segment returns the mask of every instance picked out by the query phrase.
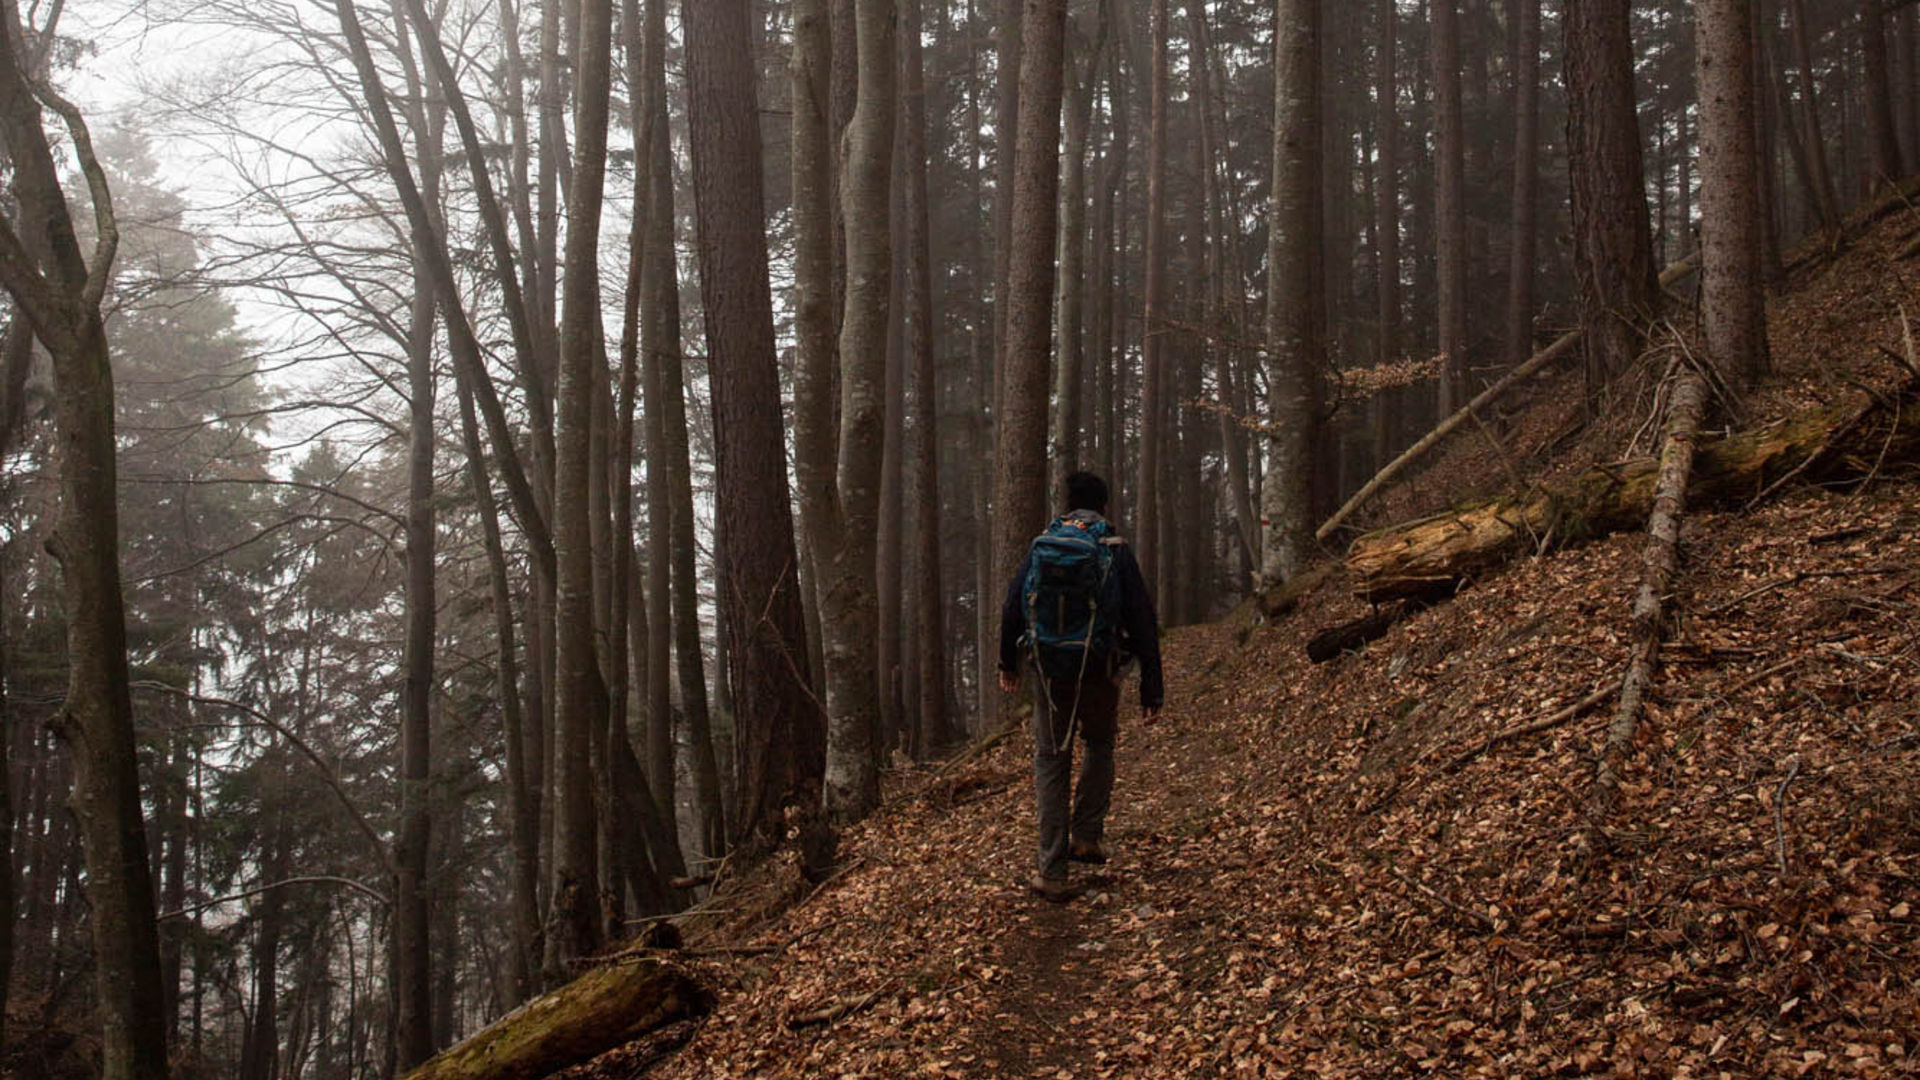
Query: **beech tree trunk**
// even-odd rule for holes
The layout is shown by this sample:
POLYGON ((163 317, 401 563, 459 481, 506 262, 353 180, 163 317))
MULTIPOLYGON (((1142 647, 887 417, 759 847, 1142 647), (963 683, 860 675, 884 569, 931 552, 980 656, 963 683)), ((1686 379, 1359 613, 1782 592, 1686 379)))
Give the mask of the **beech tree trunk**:
POLYGON ((1872 186, 1876 188, 1899 180, 1903 175, 1902 156, 1896 131, 1888 53, 1888 38, 1882 0, 1860 0, 1858 15, 1865 81, 1867 140, 1869 149, 1872 186))
POLYGON ((1065 134, 1062 168, 1058 274, 1056 286, 1058 363, 1054 375, 1054 409, 1050 459, 1054 464, 1051 480, 1056 496, 1063 492, 1065 474, 1080 467, 1082 442, 1082 389, 1085 346, 1083 332, 1088 205, 1086 159, 1092 101, 1101 49, 1096 43, 1081 63, 1070 59, 1070 84, 1063 89, 1065 134))
POLYGON ((11 164, 10 193, 17 207, 16 216, 0 216, 0 281, 51 357, 55 393, 54 420, 62 448, 59 466, 61 515, 50 545, 60 569, 67 622, 68 687, 55 730, 73 750, 72 808, 86 857, 85 893, 91 932, 103 1080, 165 1080, 168 1068, 158 935, 135 747, 119 557, 113 376, 100 306, 118 240, 110 194, 77 110, 65 105, 64 116, 93 197, 98 237, 90 266, 80 250, 35 96, 22 69, 18 7, 8 4, 0 14, 0 139, 11 164))
POLYGON ((902 11, 904 70, 902 134, 905 165, 906 350, 912 369, 910 406, 912 423, 910 498, 914 517, 913 627, 919 658, 918 700, 906 703, 917 724, 915 748, 924 757, 949 745, 955 737, 947 715, 946 585, 942 573, 941 486, 938 470, 940 432, 930 247, 930 208, 928 202, 928 123, 923 58, 921 0, 905 0, 902 11))
MULTIPOLYGON (((434 358, 435 300, 424 257, 415 252, 416 275, 408 341, 408 479, 405 586, 399 821, 394 847, 395 882, 392 939, 396 1010, 394 1039, 398 1065, 405 1069, 425 1060, 433 1052, 430 969, 431 929, 428 915, 431 757, 431 701, 434 679, 436 518, 434 484, 434 358)), ((430 206, 437 205, 441 171, 432 133, 425 124, 424 109, 415 108, 422 191, 430 206)))
POLYGON ((1281 584, 1303 570, 1314 548, 1314 491, 1324 411, 1324 348, 1321 337, 1323 281, 1320 274, 1322 215, 1320 185, 1319 0, 1275 0, 1275 116, 1268 261, 1269 468, 1262 489, 1262 579, 1267 584, 1281 584))
POLYGON ((1133 515, 1137 536, 1135 545, 1143 576, 1164 604, 1170 575, 1168 554, 1161 543, 1165 508, 1161 492, 1167 411, 1163 396, 1167 381, 1165 350, 1168 328, 1166 308, 1166 189, 1170 98, 1169 59, 1169 0, 1151 0, 1151 62, 1145 238, 1145 286, 1140 399, 1141 405, 1137 492, 1133 515))
POLYGON ((1765 211, 1757 179, 1764 167, 1755 147, 1752 27, 1750 0, 1703 0, 1696 6, 1696 37, 1700 122, 1702 269, 1703 277, 1702 314, 1711 362, 1727 377, 1751 381, 1764 374, 1769 367, 1762 279, 1762 250, 1758 222, 1765 211))
POLYGON ((1644 326, 1651 319, 1656 288, 1637 116, 1628 0, 1582 0, 1566 5, 1563 15, 1574 242, 1575 275, 1579 285, 1590 403, 1597 400, 1602 386, 1637 356, 1644 326))
POLYGON ((1537 214, 1537 192, 1539 144, 1539 77, 1541 38, 1541 0, 1513 0, 1514 16, 1518 22, 1513 60, 1515 133, 1514 141, 1505 361, 1514 366, 1524 362, 1533 353, 1534 285, 1538 273, 1537 214))
POLYGON ((596 951, 603 942, 592 751, 595 730, 608 721, 608 700, 596 653, 589 501, 590 429, 596 389, 599 219, 603 191, 610 84, 611 0, 585 0, 582 7, 580 52, 575 58, 575 113, 576 155, 569 192, 557 405, 554 543, 557 564, 554 813, 556 831, 547 962, 552 977, 562 978, 567 963, 596 951))
POLYGON ((1375 204, 1378 275, 1378 317, 1380 324, 1380 362, 1392 362, 1400 357, 1402 316, 1398 150, 1400 121, 1397 58, 1398 0, 1377 0, 1378 38, 1376 49, 1377 78, 1375 90, 1377 166, 1375 204))
POLYGON ((1059 146, 1065 51, 1066 0, 1029 0, 1023 30, 1019 126, 1014 195, 1013 248, 1009 269, 1008 344, 996 467, 994 564, 1002 580, 1019 564, 1030 538, 1046 521, 1047 472, 1046 451, 1052 299, 1058 200, 1059 146))
POLYGON ((825 726, 806 674, 806 640, 798 590, 767 258, 750 0, 683 0, 698 259, 702 283, 717 460, 718 556, 734 711, 735 803, 728 822, 734 839, 773 843, 782 834, 781 809, 817 805, 824 771, 825 726))
POLYGON ((1438 318, 1438 349, 1442 359, 1440 375, 1440 411, 1451 414, 1467 397, 1467 254, 1465 148, 1466 137, 1462 99, 1458 0, 1431 0, 1431 55, 1435 113, 1438 318))
POLYGON ((1810 34, 1808 26, 1805 0, 1785 0, 1791 23, 1791 40, 1799 85, 1799 99, 1804 130, 1804 148, 1810 173, 1812 192, 1823 226, 1837 229, 1842 219, 1838 195, 1831 176, 1828 153, 1818 104, 1816 100, 1810 34))

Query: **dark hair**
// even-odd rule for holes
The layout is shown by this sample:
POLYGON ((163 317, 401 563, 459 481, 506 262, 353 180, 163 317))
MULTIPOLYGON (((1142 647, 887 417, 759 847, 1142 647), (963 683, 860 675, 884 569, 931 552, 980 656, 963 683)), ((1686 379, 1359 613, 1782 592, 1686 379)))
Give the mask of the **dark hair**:
POLYGON ((1091 472, 1077 471, 1066 478, 1067 510, 1089 510, 1102 513, 1107 509, 1109 493, 1106 482, 1091 472))

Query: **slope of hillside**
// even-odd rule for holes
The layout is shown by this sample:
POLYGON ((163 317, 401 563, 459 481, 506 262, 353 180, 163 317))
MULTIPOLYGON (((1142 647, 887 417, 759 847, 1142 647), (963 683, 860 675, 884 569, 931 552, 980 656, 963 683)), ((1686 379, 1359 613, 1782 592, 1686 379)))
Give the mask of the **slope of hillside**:
MULTIPOLYGON (((1363 652, 1312 666, 1301 645, 1314 630, 1362 613, 1337 577, 1289 616, 1264 626, 1239 618, 1174 634, 1169 644, 1170 710, 1157 727, 1124 722, 1112 836, 1118 855, 1076 904, 1048 906, 1021 891, 1033 841, 1024 735, 942 775, 898 775, 893 806, 843 838, 841 873, 773 919, 701 934, 681 960, 721 994, 713 1015, 664 1036, 677 1052, 635 1045, 574 1073, 578 1077, 911 1076, 915 1077, 1920 1075, 1920 560, 1920 489, 1911 463, 1883 462, 1863 488, 1791 490, 1749 509, 1688 519, 1677 619, 1603 849, 1582 854, 1585 795, 1623 662, 1641 537, 1625 534, 1516 566, 1399 625, 1363 652)), ((1779 382, 1749 401, 1749 423, 1898 373, 1880 350, 1902 348, 1898 309, 1920 312, 1920 266, 1891 259, 1920 219, 1893 219, 1837 262, 1809 270, 1772 312, 1779 382)), ((1617 456, 1636 428, 1626 409, 1573 452, 1538 467, 1617 456)), ((723 922, 763 898, 746 888, 715 902, 723 922)), ((1438 473, 1469 468, 1470 446, 1437 464, 1438 473)))

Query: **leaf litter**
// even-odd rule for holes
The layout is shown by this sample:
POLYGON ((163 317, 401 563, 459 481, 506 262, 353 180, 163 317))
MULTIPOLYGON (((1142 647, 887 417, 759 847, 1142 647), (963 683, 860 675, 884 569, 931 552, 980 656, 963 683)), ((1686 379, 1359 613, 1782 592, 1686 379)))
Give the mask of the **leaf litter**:
MULTIPOLYGON (((717 1009, 664 1055, 637 1044, 566 1075, 705 1077, 1897 1076, 1920 1068, 1920 608, 1920 490, 1910 469, 1887 468, 1859 491, 1790 490, 1750 511, 1693 515, 1686 523, 1676 619, 1601 851, 1583 855, 1578 841, 1606 708, 1461 754, 1619 683, 1641 538, 1622 535, 1519 564, 1402 623, 1362 652, 1313 666, 1301 647, 1313 630, 1364 613, 1337 576, 1286 617, 1261 625, 1250 611, 1168 637, 1169 713, 1151 729, 1123 719, 1110 839, 1116 855, 1080 901, 1055 907, 1023 893, 1035 835, 1024 733, 978 756, 930 797, 924 769, 891 774, 889 807, 842 837, 844 872, 820 887, 756 885, 799 900, 777 914, 706 921, 685 960, 721 997, 717 1009)), ((1778 384, 1749 403, 1752 417, 1776 416, 1891 375, 1875 344, 1898 346, 1897 305, 1920 314, 1916 271, 1893 263, 1885 229, 1832 263, 1807 271, 1771 313, 1778 384)), ((1484 440, 1446 454, 1428 475, 1470 474, 1484 440)), ((1554 418, 1522 417, 1514 447, 1551 438, 1554 418)), ((1541 471, 1603 453, 1593 445, 1530 466, 1541 471)), ((1633 433, 1631 420, 1615 424, 1616 449, 1633 433)))

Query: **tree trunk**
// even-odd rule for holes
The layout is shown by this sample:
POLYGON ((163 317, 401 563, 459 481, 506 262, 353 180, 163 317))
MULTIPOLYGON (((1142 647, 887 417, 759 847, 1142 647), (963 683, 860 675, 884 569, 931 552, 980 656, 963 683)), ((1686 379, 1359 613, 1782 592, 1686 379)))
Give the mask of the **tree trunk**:
POLYGON ((1400 119, 1397 62, 1398 0, 1378 0, 1378 20, 1376 109, 1377 178, 1375 189, 1375 208, 1379 274, 1378 295, 1381 348, 1378 359, 1386 364, 1401 357, 1401 305, 1400 200, 1398 153, 1400 119))
POLYGON ((1438 312, 1438 349, 1442 359, 1440 375, 1440 408, 1443 413, 1452 413, 1467 397, 1467 253, 1465 147, 1466 136, 1462 100, 1458 0, 1432 0, 1431 52, 1435 115, 1438 312))
POLYGON ((941 487, 938 469, 940 435, 929 229, 927 108, 923 64, 921 0, 906 0, 901 10, 904 69, 902 137, 906 172, 905 212, 907 355, 912 366, 910 410, 913 424, 910 498, 913 506, 915 546, 913 589, 914 625, 920 669, 918 700, 906 703, 918 723, 915 746, 923 757, 954 741, 947 713, 946 617, 940 517, 941 487))
POLYGON ((1029 0, 1023 31, 1019 124, 1014 195, 1013 248, 1009 271, 1008 345, 1001 400, 1000 436, 996 461, 994 565, 1001 575, 1010 575, 1021 559, 1029 539, 1046 519, 1048 378, 1055 244, 1058 210, 1059 153, 1067 0, 1029 0))
MULTIPOLYGON (((14 966, 15 923, 17 904, 15 885, 16 870, 23 862, 15 854, 15 813, 13 783, 13 743, 16 727, 7 694, 7 686, 11 671, 8 628, 9 590, 12 586, 8 573, 8 549, 0 545, 0 859, 5 859, 0 865, 0 1018, 6 1018, 14 966)), ((7 452, 9 440, 8 419, 4 409, 0 409, 0 455, 7 452)), ((7 338, 9 345, 17 338, 32 339, 26 332, 24 318, 17 316, 7 338)), ((168 997, 166 1014, 169 1018, 177 1016, 177 1002, 168 997)), ((3 1024, 0 1024, 0 1050, 5 1046, 3 1024)), ((170 1042, 174 1032, 170 1024, 165 1034, 170 1042)), ((177 978, 177 960, 173 970, 177 978)))
POLYGON ((1689 497, 1688 490, 1698 428, 1702 420, 1707 394, 1706 380, 1690 367, 1683 368, 1673 389, 1648 521, 1641 580, 1632 606, 1633 630, 1632 651, 1617 707, 1601 754, 1587 809, 1589 830, 1600 831, 1617 795, 1620 774, 1635 739, 1641 708, 1651 680, 1666 622, 1665 605, 1675 576, 1681 524, 1689 497))
MULTIPOLYGON (((1492 572, 1515 557, 1640 525, 1650 513, 1660 466, 1657 459, 1640 459, 1620 465, 1606 465, 1517 494, 1358 537, 1348 552, 1347 565, 1358 595, 1377 602, 1450 589, 1462 582, 1492 572)), ((1913 460, 1920 452, 1920 406, 1909 389, 1894 409, 1867 395, 1855 393, 1839 404, 1807 412, 1781 424, 1701 443, 1695 457, 1689 498, 1702 506, 1751 500, 1788 480, 1843 481, 1867 474, 1878 460, 1883 467, 1913 460)))
POLYGON ((157 928, 134 736, 119 562, 113 377, 100 306, 118 238, 106 176, 95 159, 79 112, 68 104, 61 109, 93 198, 98 236, 90 270, 74 238, 73 226, 35 97, 19 62, 17 6, 0 10, 0 138, 12 167, 10 194, 18 209, 12 219, 0 215, 0 280, 52 360, 62 513, 49 546, 60 568, 67 619, 68 688, 55 728, 73 750, 72 808, 86 856, 85 894, 91 931, 104 1080, 159 1080, 168 1068, 157 928))
POLYGON ((1584 0, 1567 6, 1563 14, 1574 241, 1575 275, 1579 283, 1590 403, 1597 402, 1601 387, 1637 355, 1644 327, 1653 314, 1655 276, 1635 103, 1629 0, 1584 0))
MULTIPOLYGON (((1096 44, 1081 63, 1072 63, 1071 84, 1062 90, 1065 130, 1064 160, 1062 164, 1058 278, 1056 283, 1058 363, 1054 376, 1054 408, 1050 458, 1054 465, 1051 482, 1055 496, 1064 495, 1064 475, 1081 467, 1083 414, 1082 390, 1085 348, 1083 333, 1088 203, 1086 161, 1091 111, 1101 46, 1096 44)), ((1102 20, 1099 31, 1104 39, 1105 24, 1102 20)))
POLYGON ((1167 383, 1165 349, 1168 326, 1166 311, 1166 189, 1170 98, 1169 59, 1169 0, 1151 0, 1151 75, 1149 114, 1142 381, 1137 493, 1133 514, 1137 552, 1143 576, 1158 597, 1166 598, 1170 561, 1162 547, 1164 509, 1161 492, 1163 447, 1167 442, 1167 410, 1162 396, 1167 383))
POLYGON ((509 937, 513 946, 508 968, 515 1006, 532 994, 543 948, 538 903, 538 816, 531 797, 538 778, 529 767, 524 719, 521 709, 511 588, 495 500, 484 466, 485 459, 470 393, 459 379, 459 392, 463 440, 470 480, 480 518, 488 563, 488 577, 497 648, 495 675, 507 763, 507 795, 512 851, 509 937))
POLYGON ((1786 0, 1791 20, 1791 39, 1800 90, 1799 96, 1805 132, 1805 151, 1811 173, 1814 199, 1824 225, 1836 229, 1842 221, 1839 199, 1830 172, 1828 154, 1816 94, 1805 0, 1786 0))
POLYGON ((1262 491, 1262 579, 1267 584, 1283 583, 1302 570, 1312 555, 1315 512, 1313 496, 1323 418, 1322 280, 1320 276, 1322 212, 1320 190, 1319 0, 1275 0, 1275 115, 1268 261, 1269 469, 1262 491))
POLYGON ((575 130, 577 155, 570 184, 562 305, 553 537, 557 567, 556 619, 555 808, 556 838, 547 962, 551 977, 561 977, 568 962, 595 952, 604 940, 599 914, 601 882, 597 864, 595 779, 590 762, 595 730, 608 722, 608 699, 596 656, 589 504, 590 430, 596 388, 599 218, 603 191, 610 81, 611 0, 586 0, 581 10, 581 42, 575 65, 575 130))
POLYGON ((407 1074, 403 1080, 536 1080, 594 1058, 676 1022, 704 1015, 713 1003, 710 995, 673 965, 647 960, 636 963, 612 964, 591 969, 567 985, 510 1014, 407 1074))
POLYGON ((670 529, 663 537, 663 552, 670 563, 672 623, 681 712, 686 725, 702 855, 717 859, 724 850, 726 834, 722 792, 705 676, 706 664, 701 639, 696 537, 680 325, 680 297, 675 239, 676 211, 665 65, 667 47, 666 0, 646 0, 638 66, 642 113, 633 122, 646 133, 642 142, 648 180, 645 209, 648 232, 643 256, 640 316, 640 345, 648 363, 658 363, 659 400, 665 440, 662 467, 667 475, 670 529))
MULTIPOLYGON (((396 1011, 394 1039, 399 1067, 410 1068, 432 1055, 428 857, 430 829, 431 702, 434 680, 436 518, 435 509, 434 356, 435 300, 428 270, 417 271, 408 341, 408 398, 409 414, 403 669, 399 818, 393 856, 396 873, 392 937, 396 1011)), ((431 207, 438 202, 439 165, 428 130, 418 130, 422 192, 431 207)), ((423 253, 415 251, 415 266, 426 267, 423 253)))
POLYGON ((692 0, 681 7, 686 40, 690 140, 717 460, 718 559, 734 707, 735 805, 728 822, 734 838, 772 842, 782 834, 780 811, 789 804, 810 808, 820 798, 826 735, 805 671, 806 641, 798 592, 767 258, 750 6, 749 0, 692 0))
POLYGON ((1696 53, 1698 72, 1702 190, 1702 318, 1713 365, 1727 377, 1751 382, 1765 373, 1769 367, 1761 268, 1761 247, 1756 207, 1761 207, 1757 179, 1763 168, 1754 140, 1751 17, 1750 0, 1701 0, 1696 9, 1696 53))
POLYGON ((1860 0, 1858 13, 1866 90, 1866 124, 1872 174, 1872 188, 1899 181, 1903 174, 1902 159, 1892 107, 1892 89, 1888 55, 1888 39, 1881 0, 1860 0))
POLYGON ((1514 99, 1515 131, 1505 361, 1511 366, 1524 362, 1533 353, 1534 285, 1537 274, 1537 191, 1539 144, 1539 59, 1541 43, 1541 0, 1512 0, 1518 24, 1514 57, 1514 99))

